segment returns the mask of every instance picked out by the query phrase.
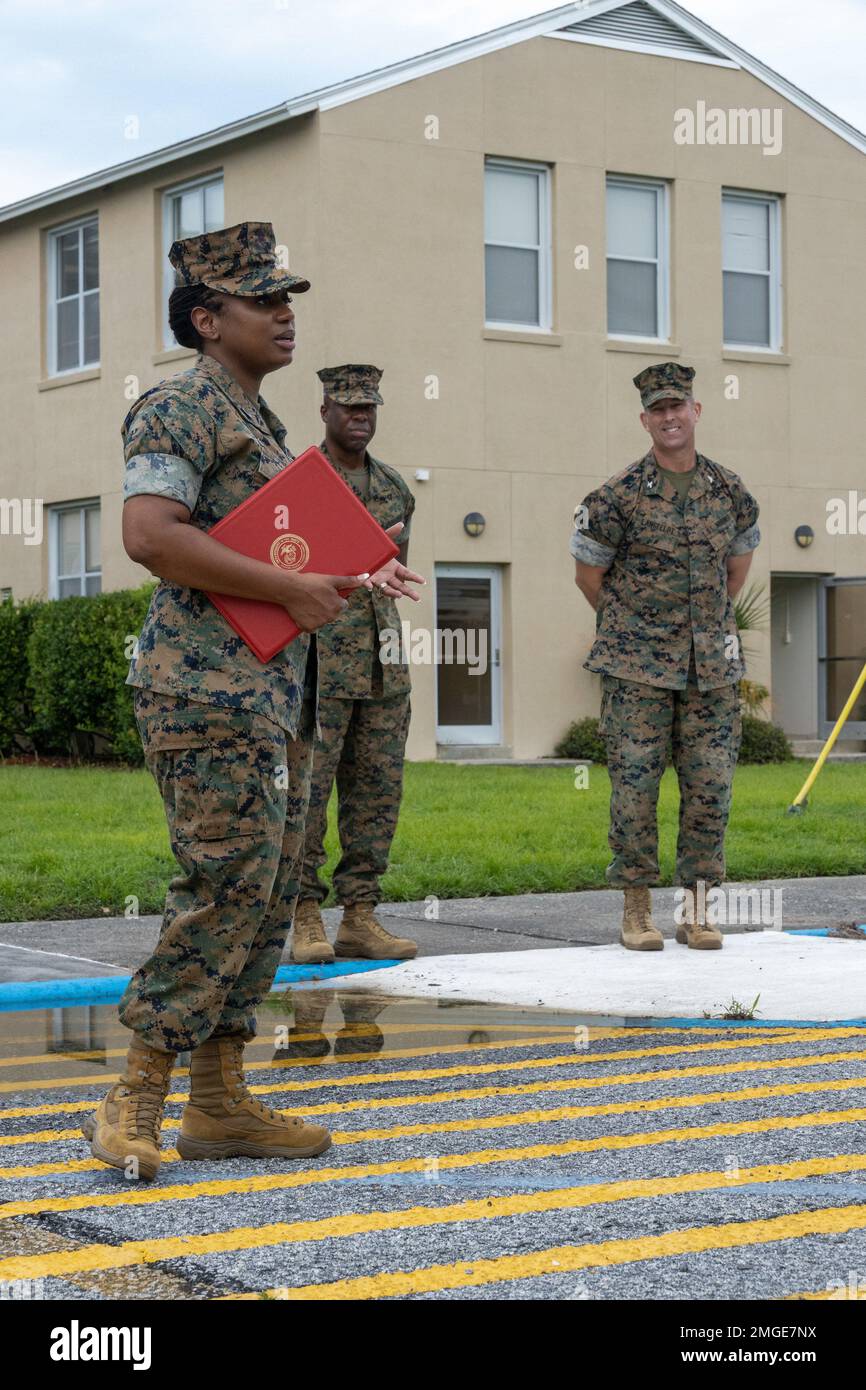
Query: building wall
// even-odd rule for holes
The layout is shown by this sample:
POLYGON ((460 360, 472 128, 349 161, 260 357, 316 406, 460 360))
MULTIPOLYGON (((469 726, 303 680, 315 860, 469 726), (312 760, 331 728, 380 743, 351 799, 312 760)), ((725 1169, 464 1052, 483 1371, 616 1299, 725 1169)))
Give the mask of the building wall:
MULTIPOLYGON (((677 356, 697 368, 696 393, 704 406, 698 448, 739 473, 761 501, 763 539, 751 576, 768 587, 770 572, 866 574, 866 537, 829 537, 824 524, 826 499, 857 487, 863 477, 856 405, 866 363, 866 288, 861 263, 866 237, 866 184, 862 154, 745 73, 715 66, 541 37, 298 121, 59 207, 0 228, 0 275, 8 329, 0 354, 0 400, 6 420, 27 420, 25 432, 0 444, 0 496, 18 495, 24 456, 28 487, 47 501, 102 496, 104 588, 136 582, 143 573, 124 557, 119 536, 121 471, 118 434, 130 375, 143 387, 189 364, 191 355, 159 351, 160 189, 214 168, 225 168, 226 224, 248 218, 272 220, 313 289, 297 299, 298 349, 294 366, 265 382, 265 396, 286 422, 294 450, 320 439, 318 366, 344 361, 373 361, 385 370, 376 454, 401 469, 417 495, 411 562, 431 577, 436 561, 503 565, 504 740, 518 757, 548 754, 570 720, 596 708, 599 682, 580 668, 592 637, 593 615, 575 590, 568 544, 573 508, 592 487, 646 452, 632 377, 651 362, 677 356), (549 336, 484 331, 483 180, 485 154, 547 162, 553 166, 554 324, 549 336), (608 342, 605 326, 605 173, 671 179, 672 346, 608 342), (784 353, 775 357, 722 351, 721 187, 783 194, 784 353), (40 283, 44 229, 98 208, 100 219, 103 366, 96 378, 42 390, 40 283), (700 101, 723 108, 761 106, 783 109, 784 150, 773 158, 752 147, 675 145, 673 111, 700 101), (461 526, 467 511, 482 511, 488 522, 482 537, 471 540, 461 526), (817 539, 807 553, 796 548, 793 529, 811 523, 817 539), (589 247, 589 269, 573 268, 577 245, 589 247), (738 377, 739 399, 724 396, 730 375, 738 377), (438 118, 438 140, 426 139, 429 116, 438 118), (420 467, 431 469, 430 482, 413 481, 420 467)), ((12 583, 16 596, 45 590, 46 553, 3 539, 0 586, 12 583)), ((435 757, 435 670, 416 667, 411 757, 435 757)), ((768 631, 754 639, 753 678, 771 684, 768 631)), ((432 582, 408 616, 414 624, 434 624, 432 582)))

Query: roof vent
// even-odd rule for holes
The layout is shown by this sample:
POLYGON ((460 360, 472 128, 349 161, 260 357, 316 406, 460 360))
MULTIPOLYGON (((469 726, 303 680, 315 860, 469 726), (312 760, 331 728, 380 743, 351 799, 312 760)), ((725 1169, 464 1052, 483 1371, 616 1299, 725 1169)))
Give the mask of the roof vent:
POLYGON ((597 16, 590 16, 566 27, 561 31, 603 42, 607 40, 630 47, 660 49, 687 54, 691 56, 720 57, 717 52, 653 9, 643 0, 637 0, 597 16))

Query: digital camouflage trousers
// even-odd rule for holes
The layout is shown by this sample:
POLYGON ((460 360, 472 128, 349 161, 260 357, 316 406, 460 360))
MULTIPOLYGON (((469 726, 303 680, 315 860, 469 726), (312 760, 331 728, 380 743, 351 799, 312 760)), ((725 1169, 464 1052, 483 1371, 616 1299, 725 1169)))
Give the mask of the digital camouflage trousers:
POLYGON ((313 706, 305 702, 298 736, 294 739, 265 717, 139 689, 135 696, 135 712, 148 766, 162 793, 172 851, 181 871, 169 884, 160 936, 153 954, 134 974, 120 1003, 120 1020, 153 1047, 168 1051, 191 1050, 211 1036, 234 1035, 249 1039, 256 1035, 255 1008, 270 990, 292 920, 297 894, 312 762, 313 706))
POLYGON ((703 879, 708 887, 722 883, 725 873, 724 839, 731 805, 731 788, 742 734, 738 690, 735 684, 703 692, 698 689, 692 665, 685 690, 670 690, 604 675, 600 729, 606 741, 611 789, 609 844, 614 858, 605 872, 609 884, 618 887, 656 884, 659 879, 657 809, 659 789, 669 750, 679 783, 680 803, 675 882, 688 887, 703 879))
POLYGON ((380 879, 387 869, 389 852, 396 829, 401 802, 404 755, 410 716, 410 696, 401 695, 363 700, 319 698, 320 742, 316 743, 301 881, 301 898, 324 901, 328 890, 317 872, 326 863, 325 839, 329 798, 335 781, 337 786, 339 839, 342 853, 333 875, 334 893, 339 904, 380 902, 380 879))

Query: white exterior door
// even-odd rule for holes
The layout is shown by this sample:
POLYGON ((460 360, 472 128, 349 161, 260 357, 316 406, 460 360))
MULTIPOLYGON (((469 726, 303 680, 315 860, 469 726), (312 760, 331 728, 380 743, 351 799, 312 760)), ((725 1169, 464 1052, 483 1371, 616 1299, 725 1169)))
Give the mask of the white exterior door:
POLYGON ((499 745, 501 741, 501 668, 500 663, 501 625, 501 573, 499 567, 462 564, 436 565, 437 742, 446 745, 499 745))

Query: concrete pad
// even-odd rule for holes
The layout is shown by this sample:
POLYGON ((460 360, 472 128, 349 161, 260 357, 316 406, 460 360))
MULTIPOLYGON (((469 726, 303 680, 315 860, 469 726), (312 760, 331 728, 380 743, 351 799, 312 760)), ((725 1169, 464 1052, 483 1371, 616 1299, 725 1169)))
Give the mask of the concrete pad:
MULTIPOLYGON (((620 1017, 691 1018, 722 1015, 733 998, 748 1007, 760 995, 755 1017, 760 1020, 828 1021, 866 1018, 866 944, 830 938, 791 937, 782 932, 728 936, 721 951, 699 952, 668 942, 662 952, 638 953, 614 945, 548 950, 430 957, 401 964, 377 976, 373 988, 377 994, 537 1006, 620 1017)), ((371 980, 341 981, 341 989, 371 991, 371 980)))
POLYGON ((0 981, 17 983, 111 976, 125 973, 114 965, 100 960, 31 947, 0 943, 0 981))

